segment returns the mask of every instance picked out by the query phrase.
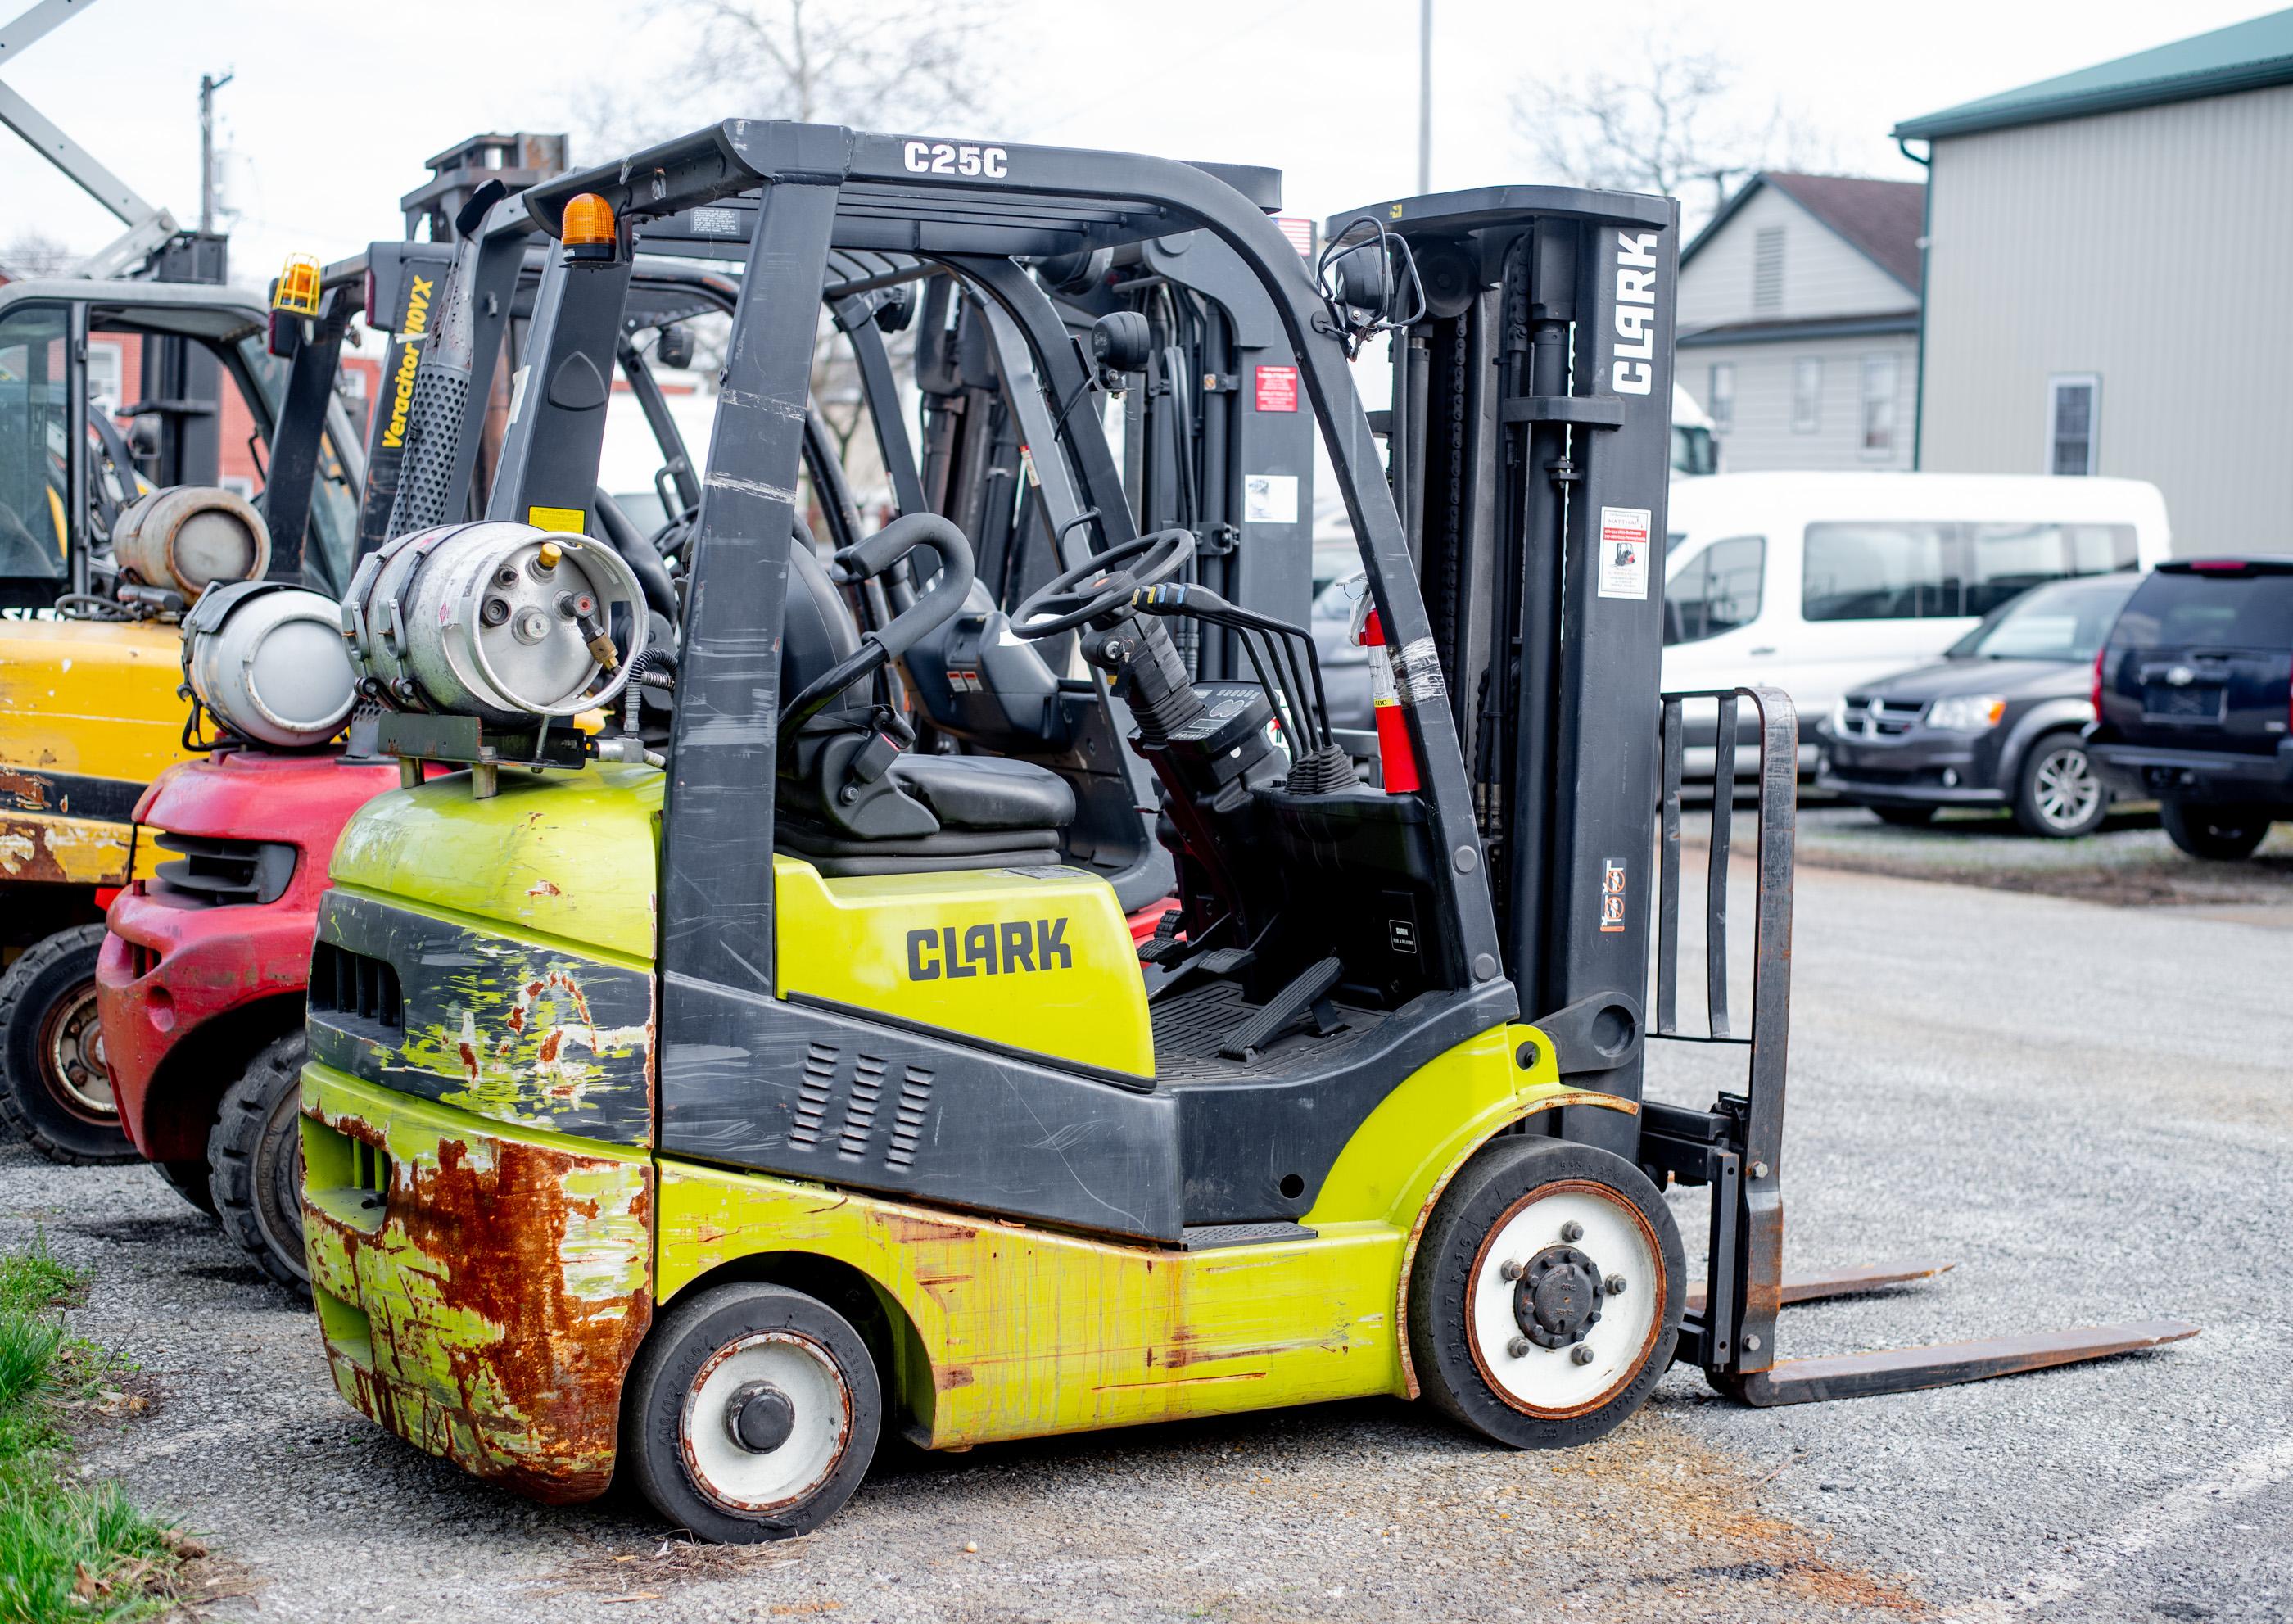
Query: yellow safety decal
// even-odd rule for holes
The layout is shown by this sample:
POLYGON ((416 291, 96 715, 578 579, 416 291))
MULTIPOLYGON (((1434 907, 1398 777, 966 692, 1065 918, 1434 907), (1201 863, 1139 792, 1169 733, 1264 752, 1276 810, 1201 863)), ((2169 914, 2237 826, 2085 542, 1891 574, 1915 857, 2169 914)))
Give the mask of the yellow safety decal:
POLYGON ((529 508, 528 522, 533 526, 546 530, 579 534, 585 532, 586 513, 583 509, 536 506, 529 508))

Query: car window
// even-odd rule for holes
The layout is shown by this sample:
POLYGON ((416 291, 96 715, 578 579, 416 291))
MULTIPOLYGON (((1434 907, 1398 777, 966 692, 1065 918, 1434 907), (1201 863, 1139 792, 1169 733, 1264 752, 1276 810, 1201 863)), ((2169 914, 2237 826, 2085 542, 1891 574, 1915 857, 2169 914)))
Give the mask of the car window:
POLYGON ((2132 576, 2119 575, 2091 581, 2058 582, 2038 588, 1997 613, 1950 650, 1953 658, 2023 659, 2087 662, 2093 659, 2136 583, 2132 576))
POLYGON ((1986 614, 2038 585, 2079 576, 2103 574, 2136 567, 2136 533, 2131 524, 2022 523, 1973 523, 1965 527, 1967 553, 1962 613, 1986 614))
POLYGON ((1924 618, 1963 614, 1956 561, 1957 526, 1949 523, 1908 522, 1812 523, 1805 528, 1803 618, 1810 621, 1924 618))
POLYGON ((2112 646, 2135 647, 2281 649, 2293 646, 2293 573, 2273 572, 2245 576, 2176 572, 2154 572, 2133 593, 2111 636, 2112 646))
POLYGON ((1765 546, 1763 537, 1746 536, 1718 540, 1691 559, 1667 582, 1665 642, 1669 645, 1700 641, 1751 623, 1760 614, 1765 546))
POLYGON ((1366 572, 1357 572, 1350 576, 1330 582, 1317 594, 1311 605, 1311 618, 1322 621, 1348 621, 1366 589, 1366 572))

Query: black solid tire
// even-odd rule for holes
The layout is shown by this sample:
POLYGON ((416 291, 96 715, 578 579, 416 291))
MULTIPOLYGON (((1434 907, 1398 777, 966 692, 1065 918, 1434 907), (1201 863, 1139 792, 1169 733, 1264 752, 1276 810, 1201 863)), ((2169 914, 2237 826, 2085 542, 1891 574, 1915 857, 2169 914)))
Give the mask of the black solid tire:
POLYGON ((1876 806, 1870 808, 1883 823, 1892 826, 1905 827, 1922 827, 1931 823, 1936 815, 1937 808, 1923 806, 1876 806))
POLYGON ((1422 1392, 1436 1407, 1478 1433, 1514 1448, 1569 1448, 1589 1443, 1613 1430, 1639 1409, 1672 1363, 1683 1304, 1685 1261, 1677 1227, 1660 1193, 1639 1169, 1625 1159, 1598 1148, 1544 1138, 1499 1139, 1475 1157, 1445 1190, 1415 1253, 1408 1287, 1409 1336, 1413 1362, 1422 1392), (1663 1262, 1663 1293, 1640 1364, 1625 1384, 1597 1407, 1575 1415, 1534 1415, 1503 1398, 1479 1368, 1472 1346, 1468 1306, 1474 1270, 1485 1243, 1518 1210, 1556 1184, 1597 1185, 1636 1209, 1663 1262))
POLYGON ((814 1297, 783 1287, 743 1281, 709 1288, 674 1306, 653 1328, 634 1362, 624 1393, 620 1462, 641 1493, 664 1518, 702 1539, 720 1543, 750 1543, 800 1536, 820 1526, 848 1500, 865 1475, 881 1433, 883 1404, 876 1368, 863 1337, 844 1317, 814 1297), (849 1420, 841 1450, 826 1477, 803 1498, 763 1514, 730 1511, 701 1490, 686 1462, 683 1433, 685 1401, 706 1364, 745 1337, 775 1332, 795 1332, 829 1357, 849 1397, 849 1420))
POLYGON ((298 1027, 261 1048, 224 1094, 209 1135, 207 1165, 216 1214, 227 1236, 251 1255, 271 1278, 291 1287, 306 1288, 310 1280, 304 1259, 301 1196, 300 1076, 306 1052, 304 1032, 298 1027))
POLYGON ((161 1179, 193 1206, 211 1217, 217 1216, 208 1164, 203 1157, 180 1160, 159 1161, 150 1164, 161 1179))
POLYGON ((117 1165, 141 1159, 114 1116, 107 1125, 72 1110, 42 1055, 44 1026, 51 1012, 92 990, 104 927, 98 922, 58 931, 26 950, 0 978, 0 1114, 28 1144, 53 1161, 67 1165, 117 1165))
POLYGON ((2094 768, 2077 734, 2061 730, 2031 742, 2017 771, 2012 809, 2016 824, 2025 832, 2043 838, 2063 839, 2077 838, 2094 832, 2108 815, 2111 800, 2107 788, 2097 784, 2094 806, 2083 817, 2070 824, 2057 824, 2046 817, 2038 803, 2038 774, 2047 759, 2061 751, 2075 751, 2086 762, 2085 771, 2092 776, 2094 768))
POLYGON ((2188 855, 2210 861, 2232 861, 2248 858, 2267 836, 2271 821, 2265 811, 2248 806, 2194 803, 2173 798, 2160 800, 2160 820, 2172 843, 2188 855))

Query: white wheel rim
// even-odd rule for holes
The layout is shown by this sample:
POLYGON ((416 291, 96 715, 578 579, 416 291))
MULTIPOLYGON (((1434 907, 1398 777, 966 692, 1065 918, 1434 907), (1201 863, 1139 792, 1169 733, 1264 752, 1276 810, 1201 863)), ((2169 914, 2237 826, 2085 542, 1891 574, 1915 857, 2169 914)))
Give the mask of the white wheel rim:
POLYGON ((1650 1358, 1667 1287, 1657 1244, 1647 1221, 1619 1194, 1586 1181, 1565 1181, 1533 1191, 1495 1226, 1475 1262, 1468 1305, 1469 1332, 1476 1363, 1497 1396, 1515 1409, 1535 1415, 1564 1417, 1596 1409, 1629 1386, 1650 1358), (1517 1283, 1504 1275, 1507 1263, 1526 1266, 1547 1249, 1565 1246, 1586 1257, 1604 1281, 1621 1276, 1624 1290, 1599 1300, 1600 1319, 1572 1345, 1548 1348, 1529 1342, 1525 1352, 1514 1351, 1527 1340, 1515 1311, 1517 1283), (1571 1224, 1582 1227, 1576 1239, 1564 1238, 1571 1224), (1578 1348, 1591 1350, 1589 1360, 1578 1362, 1578 1348))
POLYGON ((680 1424, 682 1448, 692 1479, 703 1495, 725 1509, 745 1513, 771 1512, 808 1496, 833 1475, 851 1433, 851 1395, 833 1360, 823 1348, 798 1332, 774 1331, 748 1336, 723 1347, 702 1366, 688 1393, 680 1424), (768 1452, 751 1451, 735 1438, 730 1428, 731 1401, 741 1389, 760 1382, 785 1394, 793 1409, 793 1429, 785 1441, 768 1452))
POLYGON ((2090 815, 2100 795, 2100 785, 2083 751, 2065 748, 2050 752, 2039 764, 2034 778, 2034 799, 2043 818, 2052 826, 2067 828, 2077 825, 2090 815))

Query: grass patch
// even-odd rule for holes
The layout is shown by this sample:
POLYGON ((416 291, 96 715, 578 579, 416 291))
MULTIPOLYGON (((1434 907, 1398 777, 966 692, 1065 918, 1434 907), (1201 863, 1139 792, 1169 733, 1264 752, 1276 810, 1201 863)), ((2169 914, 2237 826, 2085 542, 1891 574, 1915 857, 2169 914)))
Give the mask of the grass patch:
POLYGON ((67 1405, 98 1394, 111 1363, 100 1349, 67 1336, 55 1310, 85 1289, 86 1275, 53 1259, 42 1238, 28 1249, 0 1254, 0 1624, 122 1624, 166 1612, 176 1597, 175 1575, 184 1558, 201 1553, 175 1531, 137 1511, 114 1482, 84 1483, 70 1469, 71 1436, 63 1423, 67 1405))

